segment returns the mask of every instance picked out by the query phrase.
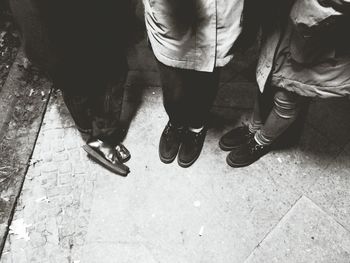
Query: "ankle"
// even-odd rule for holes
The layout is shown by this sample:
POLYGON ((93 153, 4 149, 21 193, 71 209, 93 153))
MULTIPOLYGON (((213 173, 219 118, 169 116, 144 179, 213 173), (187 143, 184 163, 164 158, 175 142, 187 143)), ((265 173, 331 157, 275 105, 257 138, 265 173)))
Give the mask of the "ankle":
POLYGON ((250 133, 254 134, 260 130, 261 126, 259 125, 255 125, 251 123, 248 125, 248 129, 250 133))
POLYGON ((188 127, 189 131, 196 133, 200 133, 204 128, 204 126, 203 126, 199 128, 195 128, 189 127, 189 129, 188 127))
POLYGON ((256 132, 254 138, 255 142, 261 146, 267 146, 272 144, 273 140, 270 139, 265 136, 261 133, 261 130, 260 130, 256 132))
POLYGON ((168 125, 172 128, 179 129, 183 129, 184 127, 185 126, 175 123, 174 123, 170 121, 169 120, 168 125))

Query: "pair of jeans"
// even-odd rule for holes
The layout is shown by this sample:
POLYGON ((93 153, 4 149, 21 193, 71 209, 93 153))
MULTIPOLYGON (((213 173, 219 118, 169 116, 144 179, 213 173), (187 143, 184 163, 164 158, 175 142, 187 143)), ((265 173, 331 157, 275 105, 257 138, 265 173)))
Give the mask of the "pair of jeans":
POLYGON ((218 92, 220 69, 215 69, 213 73, 175 68, 167 66, 158 61, 158 67, 159 69, 163 92, 163 101, 165 109, 169 117, 170 122, 174 125, 180 127, 184 126, 194 128, 200 128, 205 125, 212 105, 218 92))
POLYGON ((282 88, 271 88, 264 94, 259 93, 255 103, 254 110, 249 127, 252 132, 257 132, 255 137, 258 142, 262 144, 270 144, 275 141, 281 135, 294 123, 297 118, 299 113, 307 107, 304 106, 308 105, 309 99, 289 91, 282 88))

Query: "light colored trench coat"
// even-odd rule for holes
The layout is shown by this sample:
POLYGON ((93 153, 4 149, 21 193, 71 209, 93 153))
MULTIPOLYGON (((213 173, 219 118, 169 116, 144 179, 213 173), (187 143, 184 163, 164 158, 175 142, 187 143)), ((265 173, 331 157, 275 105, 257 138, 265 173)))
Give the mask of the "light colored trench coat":
POLYGON ((231 50, 234 44, 241 32, 241 19, 243 7, 243 0, 143 0, 145 8, 145 17, 149 40, 156 58, 162 63, 168 66, 199 71, 212 72, 215 67, 220 67, 225 66, 233 57, 231 50))
POLYGON ((349 0, 330 0, 337 2, 341 6, 344 2, 344 8, 338 11, 332 8, 326 8, 322 6, 315 0, 296 0, 289 14, 288 22, 286 28, 281 28, 279 21, 275 21, 273 29, 269 27, 268 34, 263 36, 262 46, 259 60, 257 68, 257 80, 261 92, 263 92, 266 85, 271 85, 283 88, 303 96, 325 98, 346 96, 350 94, 350 51, 349 30, 350 26, 349 19, 344 19, 349 8, 349 0), (324 28, 319 31, 320 37, 314 37, 312 33, 298 31, 299 24, 307 25, 311 30, 323 26, 324 28), (344 53, 344 47, 340 53, 339 46, 346 47, 344 53), (331 34, 336 30, 340 31, 336 34, 331 34), (331 24, 334 22, 341 21, 337 24, 331 24), (346 30, 339 30, 340 26, 346 30))

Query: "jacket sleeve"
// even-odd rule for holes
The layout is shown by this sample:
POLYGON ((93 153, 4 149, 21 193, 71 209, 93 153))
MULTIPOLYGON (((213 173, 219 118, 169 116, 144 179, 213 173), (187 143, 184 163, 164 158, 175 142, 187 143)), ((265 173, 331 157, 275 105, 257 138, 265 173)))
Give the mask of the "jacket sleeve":
POLYGON ((350 13, 350 0, 318 0, 322 6, 331 7, 335 10, 341 13, 349 15, 350 13))
MULTIPOLYGON (((290 12, 290 19, 296 30, 298 32, 303 36, 307 38, 313 37, 322 34, 331 29, 334 25, 338 18, 342 17, 344 14, 336 10, 332 7, 324 3, 325 0, 296 0, 290 12)), ((328 0, 331 1, 347 1, 345 0, 328 0)))

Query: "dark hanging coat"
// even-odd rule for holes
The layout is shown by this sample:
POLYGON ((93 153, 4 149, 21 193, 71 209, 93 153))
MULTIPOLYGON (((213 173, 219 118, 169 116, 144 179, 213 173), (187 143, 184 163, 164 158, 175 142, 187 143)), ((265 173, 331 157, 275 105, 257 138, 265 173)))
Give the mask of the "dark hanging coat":
POLYGON ((26 54, 31 61, 42 69, 48 71, 52 77, 57 88, 74 92, 91 91, 103 88, 107 82, 111 82, 117 77, 126 71, 126 47, 134 31, 135 17, 130 0, 106 0, 96 1, 74 0, 10 0, 12 10, 22 32, 24 46, 26 54))

